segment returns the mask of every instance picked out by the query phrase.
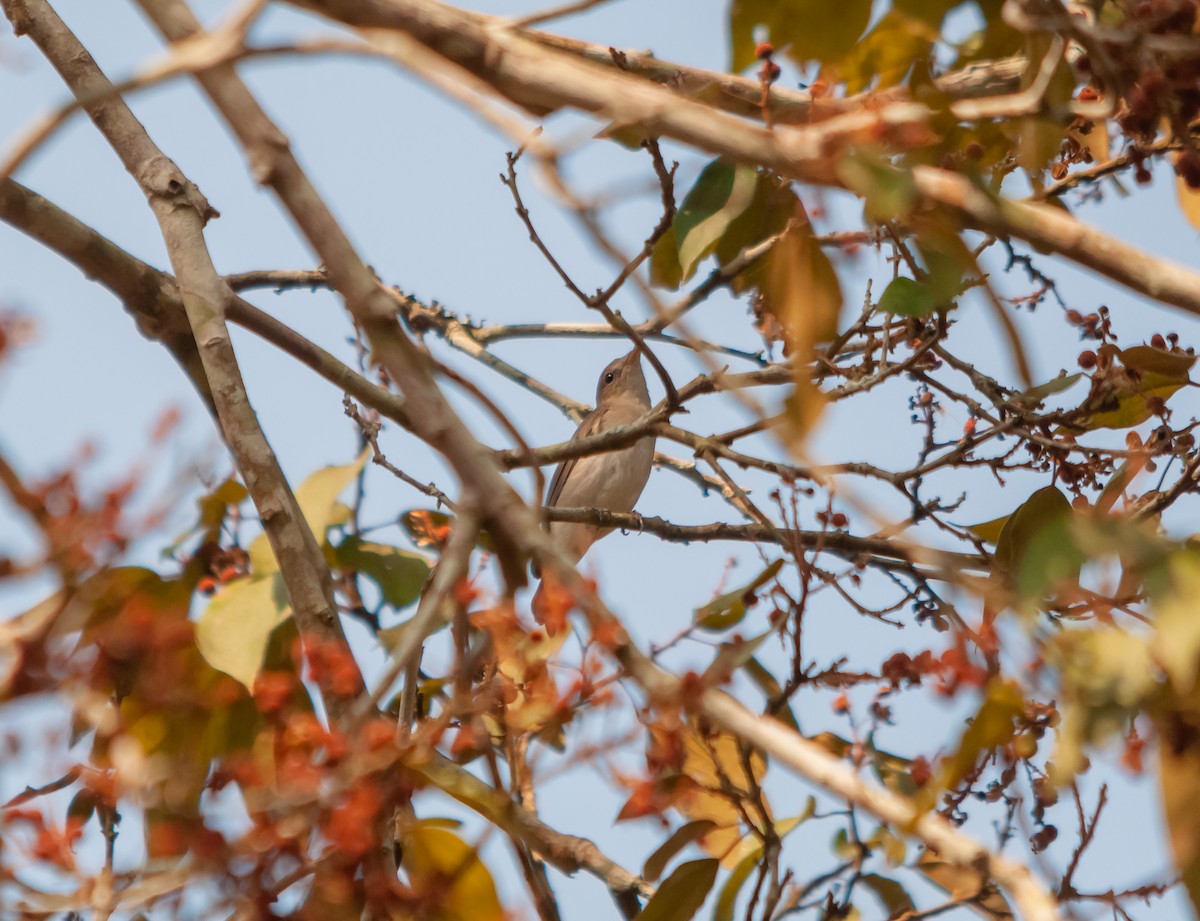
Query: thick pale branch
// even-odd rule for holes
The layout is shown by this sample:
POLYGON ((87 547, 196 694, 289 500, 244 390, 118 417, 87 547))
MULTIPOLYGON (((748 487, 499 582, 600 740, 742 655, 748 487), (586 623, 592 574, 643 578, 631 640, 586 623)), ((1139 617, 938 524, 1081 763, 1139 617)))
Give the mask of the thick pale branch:
MULTIPOLYGON (((198 74, 196 78, 245 149, 255 177, 273 189, 303 235, 319 255, 333 285, 364 332, 373 353, 406 398, 414 432, 448 459, 459 478, 487 501, 479 511, 499 550, 497 556, 509 585, 520 586, 528 579, 521 549, 526 531, 537 531, 537 517, 502 476, 488 449, 476 440, 438 388, 430 363, 397 323, 394 295, 380 285, 292 154, 287 141, 231 67, 220 66, 198 74)), ((199 22, 183 2, 141 0, 141 6, 151 21, 172 42, 182 41, 204 34, 199 22)))
POLYGON ((102 235, 38 194, 11 179, 0 180, 0 219, 54 250, 79 268, 87 277, 94 279, 114 293, 133 318, 142 334, 167 348, 214 414, 211 392, 185 312, 173 279, 132 256, 102 235))
MULTIPOLYGON (((720 156, 769 168, 791 179, 839 186, 838 155, 863 142, 905 150, 933 139, 929 126, 930 110, 921 104, 899 101, 860 107, 805 127, 769 129, 695 101, 622 70, 615 64, 605 65, 548 47, 495 22, 432 0, 290 0, 294 3, 351 25, 399 29, 484 81, 514 102, 538 113, 572 107, 624 125, 636 125, 653 135, 668 137, 720 156)), ((1016 238, 1079 263, 1148 296, 1200 314, 1200 274, 1152 256, 1087 227, 1072 218, 1034 206, 992 200, 964 175, 920 166, 913 173, 922 201, 956 210, 968 225, 1003 236, 1016 238)))
MULTIPOLYGON (((173 277, 142 262, 60 208, 16 182, 0 182, 0 219, 38 239, 118 296, 146 336, 163 341, 185 368, 188 357, 195 363, 197 387, 206 383, 173 277)), ((287 353, 337 387, 403 427, 410 429, 404 398, 369 381, 328 352, 267 313, 239 297, 230 302, 227 312, 229 319, 287 353)), ((538 464, 548 464, 594 450, 594 442, 615 447, 634 441, 642 426, 627 432, 625 427, 580 442, 551 446, 532 452, 538 464)), ((323 280, 323 272, 260 272, 226 278, 236 288, 303 281, 304 287, 323 280)), ((694 463, 658 454, 657 463, 696 482, 701 488, 726 494, 724 484, 699 472, 694 463)), ((501 451, 495 456, 507 470, 527 465, 530 455, 524 451, 501 451)), ((580 417, 588 408, 546 388, 553 404, 580 417)), ((488 355, 481 347, 471 347, 470 354, 488 355)))
MULTIPOLYGON (((536 516, 506 484, 490 452, 477 442, 442 397, 422 356, 394 321, 392 302, 354 250, 289 153, 285 142, 231 69, 221 68, 197 77, 249 152, 257 174, 273 187, 323 260, 333 282, 366 333, 374 353, 405 394, 419 435, 446 456, 462 480, 475 488, 484 521, 501 546, 500 557, 528 550, 556 572, 579 600, 596 634, 606 636, 613 653, 654 702, 685 706, 743 738, 844 799, 925 840, 949 861, 982 869, 1009 892, 1027 921, 1050 921, 1059 917, 1055 904, 1027 870, 981 847, 935 814, 919 814, 910 801, 864 781, 845 764, 791 730, 753 714, 722 693, 711 690, 696 692, 660 670, 637 650, 619 624, 562 553, 536 525, 536 516)), ((569 71, 572 87, 606 109, 616 100, 597 93, 600 82, 615 75, 574 63, 566 67, 543 48, 536 56, 515 48, 509 34, 494 42, 440 4, 400 0, 390 3, 348 4, 346 0, 325 0, 319 10, 336 14, 349 6, 404 13, 405 29, 446 55, 457 48, 475 68, 486 73, 492 67, 516 69, 529 86, 554 84, 569 71)), ((647 128, 678 130, 684 141, 714 143, 713 131, 736 130, 747 146, 737 157, 771 164, 826 150, 827 133, 774 135, 727 118, 646 85, 625 94, 639 107, 649 106, 647 128)), ((178 1, 143 2, 152 18, 173 40, 199 32, 199 25, 178 1)), ((886 117, 854 113, 833 132, 889 129, 886 117)), ((918 113, 891 111, 896 128, 918 113)), ((813 161, 813 176, 822 172, 813 161)))
POLYGON ((1200 315, 1200 273, 1155 257, 1110 237, 1050 206, 1017 202, 991 196, 962 176, 929 167, 917 167, 914 171, 915 186, 925 195, 958 211, 971 226, 1002 236, 1009 236, 1026 241, 1038 249, 1070 259, 1151 298, 1179 307, 1190 313, 1200 315))
POLYGON ((681 706, 711 723, 739 737, 816 784, 885 821, 899 833, 910 834, 926 843, 948 862, 983 872, 1011 895, 1025 921, 1058 921, 1060 915, 1056 901, 1027 868, 985 848, 958 830, 939 814, 919 808, 912 800, 866 781, 848 764, 785 725, 769 717, 756 715, 723 691, 695 688, 661 669, 635 646, 623 626, 573 568, 563 565, 562 555, 540 535, 530 535, 530 545, 544 562, 552 564, 578 602, 595 635, 606 636, 606 645, 628 674, 642 687, 652 703, 672 709, 681 706))
MULTIPOLYGON (((214 268, 203 237, 204 223, 216 213, 194 185, 156 145, 122 99, 106 97, 100 101, 84 101, 84 109, 144 192, 159 224, 178 282, 179 289, 225 438, 253 500, 277 560, 301 633, 346 646, 333 596, 332 581, 320 547, 307 524, 250 405, 225 324, 224 310, 232 295, 214 268)), ((3 0, 4 9, 18 34, 28 34, 79 99, 94 100, 112 86, 94 61, 45 0, 3 0)), ((333 713, 339 712, 338 694, 326 693, 326 700, 333 713)))
MULTIPOLYGON (((135 320, 141 333, 163 343, 188 373, 202 395, 207 395, 207 384, 174 277, 143 262, 51 202, 12 180, 0 181, 0 219, 49 247, 117 296, 135 320)), ((409 427, 402 397, 375 384, 285 324, 241 298, 234 298, 227 307, 227 318, 284 351, 345 392, 404 427, 409 427)))

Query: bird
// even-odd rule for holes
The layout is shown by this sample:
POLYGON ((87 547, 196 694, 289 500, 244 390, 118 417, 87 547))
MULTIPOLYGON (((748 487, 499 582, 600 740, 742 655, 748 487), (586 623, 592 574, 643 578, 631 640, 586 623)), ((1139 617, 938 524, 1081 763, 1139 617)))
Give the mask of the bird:
MULTIPOLYGON (((624 513, 632 512, 649 478, 653 463, 656 439, 652 432, 621 449, 561 461, 548 486, 544 506, 548 508, 598 508, 624 513)), ((571 439, 571 444, 586 437, 637 421, 651 410, 651 402, 637 349, 611 362, 602 372, 597 387, 595 408, 581 423, 571 439)), ((549 527, 550 539, 577 563, 593 544, 613 529, 585 523, 550 522, 549 527)), ((533 600, 534 614, 538 612, 542 590, 541 585, 533 600)), ((535 566, 534 575, 541 575, 535 566)))

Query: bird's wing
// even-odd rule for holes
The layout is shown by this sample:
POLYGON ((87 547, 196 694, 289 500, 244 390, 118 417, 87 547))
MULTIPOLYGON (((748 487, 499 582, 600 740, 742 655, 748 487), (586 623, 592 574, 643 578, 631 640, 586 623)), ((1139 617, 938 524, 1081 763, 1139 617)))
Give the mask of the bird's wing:
MULTIPOLYGON (((559 463, 548 487, 545 503, 545 507, 555 507, 561 495, 568 478, 579 458, 571 458, 559 463)), ((572 437, 569 443, 574 443, 587 436, 592 434, 599 419, 599 414, 594 410, 583 422, 572 437)))

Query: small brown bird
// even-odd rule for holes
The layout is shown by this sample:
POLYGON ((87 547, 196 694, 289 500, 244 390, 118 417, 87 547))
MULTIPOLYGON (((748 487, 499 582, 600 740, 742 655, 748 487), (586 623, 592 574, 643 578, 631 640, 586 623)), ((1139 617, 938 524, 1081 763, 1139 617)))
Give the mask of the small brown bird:
MULTIPOLYGON (((649 433, 626 448, 563 461, 556 470, 547 490, 545 507, 578 508, 599 508, 622 513, 632 511, 648 480, 652 468, 656 438, 649 433)), ((571 439, 575 442, 585 437, 637 421, 650 411, 651 403, 638 352, 634 351, 606 366, 598 383, 595 410, 585 418, 571 439)), ((551 522, 548 528, 556 544, 577 562, 592 545, 613 529, 583 523, 551 522)), ((538 611, 538 596, 534 597, 534 612, 538 611)))

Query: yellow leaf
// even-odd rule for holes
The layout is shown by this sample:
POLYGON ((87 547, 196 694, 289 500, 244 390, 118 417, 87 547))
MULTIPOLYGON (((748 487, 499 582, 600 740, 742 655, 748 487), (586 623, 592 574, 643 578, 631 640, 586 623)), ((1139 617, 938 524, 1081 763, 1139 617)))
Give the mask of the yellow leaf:
POLYGON ((701 628, 714 631, 726 630, 740 623, 747 610, 746 598, 775 578, 783 564, 783 559, 774 561, 749 583, 733 591, 721 595, 694 611, 694 619, 701 628))
POLYGON ((1001 534, 1011 515, 1005 515, 988 521, 965 526, 965 529, 984 542, 995 545, 998 541, 1001 534))
POLYGON ((415 896, 421 902, 421 917, 443 921, 504 921, 505 914, 500 904, 492 876, 473 848, 448 829, 428 825, 419 825, 407 830, 402 839, 402 862, 415 896))
MULTIPOLYGON (((679 796, 676 806, 691 821, 709 820, 715 827, 701 838, 701 846, 710 854, 721 859, 724 866, 733 867, 739 859, 731 856, 742 837, 742 814, 733 800, 747 801, 752 798, 754 788, 760 785, 766 770, 766 761, 756 751, 748 757, 749 775, 737 738, 725 733, 705 736, 691 728, 684 735, 683 773, 695 783, 679 796)), ((758 811, 752 806, 746 812, 755 817, 758 811)))
POLYGON ((1154 607, 1156 629, 1151 647, 1178 694, 1186 695, 1194 688, 1200 663, 1200 559, 1195 554, 1183 552, 1175 555, 1169 562, 1170 588, 1156 600, 1154 607))
POLYGON ((1200 707, 1200 696, 1194 688, 1189 693, 1164 700, 1154 717, 1158 738, 1159 776, 1163 814, 1165 818, 1175 865, 1194 907, 1200 906, 1200 812, 1195 808, 1197 791, 1200 787, 1200 707))
POLYGON ((226 586, 213 598, 200 616, 196 626, 196 641, 201 653, 209 664, 252 689, 263 660, 271 632, 291 615, 291 609, 281 577, 277 574, 258 578, 237 580, 226 586))
POLYGON ((1093 163, 1103 163, 1109 159, 1110 139, 1107 123, 1103 120, 1091 122, 1092 128, 1085 134, 1074 128, 1069 128, 1067 134, 1078 142, 1080 146, 1090 152, 1093 163))
POLYGON ((52 626, 62 613, 69 594, 63 589, 42 601, 24 613, 0 623, 0 699, 5 695, 22 664, 24 643, 39 640, 52 626))
POLYGON ((1019 688, 1011 682, 995 680, 988 686, 982 706, 964 732, 957 751, 944 762, 939 784, 941 789, 951 789, 975 766, 981 756, 1008 742, 1016 732, 1016 721, 1024 712, 1024 699, 1019 688))
POLYGON ((1059 707, 1062 717, 1058 730, 1050 777, 1057 787, 1068 782, 1086 765, 1085 748, 1128 730, 1129 721, 1160 689, 1160 674, 1154 663, 1149 642, 1142 637, 1115 627, 1097 627, 1093 629, 1061 632, 1046 648, 1046 663, 1059 672, 1062 691, 1059 707))
POLYGON ((708 166, 678 212, 674 226, 683 281, 690 278, 699 262, 714 250, 725 230, 750 204, 754 196, 757 180, 755 171, 747 167, 737 167, 718 160, 708 166))
POLYGON ((930 881, 957 899, 967 900, 980 893, 988 892, 984 897, 973 902, 973 906, 983 917, 997 921, 1011 921, 1014 915, 1005 898, 988 886, 986 878, 978 869, 944 862, 934 853, 926 850, 917 861, 916 867, 930 881))
POLYGON ((1176 176, 1176 190, 1181 210, 1188 221, 1194 228, 1200 229, 1200 190, 1192 189, 1181 176, 1176 176))
POLYGON ((1151 400, 1165 401, 1190 382, 1189 371, 1196 361, 1196 356, 1141 345, 1130 347, 1115 353, 1122 366, 1112 369, 1104 378, 1093 382, 1093 389, 1080 409, 1095 411, 1084 414, 1080 426, 1086 430, 1101 428, 1128 428, 1144 422, 1154 414, 1151 400))
MULTIPOLYGON (((338 498, 361 471, 369 454, 365 451, 351 464, 322 468, 305 479, 295 491, 295 498, 304 518, 320 545, 325 545, 325 531, 338 519, 338 498)), ((265 532, 255 539, 248 549, 253 572, 259 577, 279 570, 265 532)))
POLYGON ((636 921, 690 921, 704 903, 717 875, 718 862, 710 858, 687 862, 681 865, 665 880, 656 893, 636 917, 636 921))
POLYGON ((835 335, 842 302, 840 284, 833 266, 812 237, 811 228, 806 224, 792 223, 765 258, 764 280, 761 289, 764 306, 782 325, 786 349, 795 367, 795 391, 787 398, 787 415, 796 438, 806 434, 817 420, 825 400, 811 377, 810 362, 814 345, 835 335))

